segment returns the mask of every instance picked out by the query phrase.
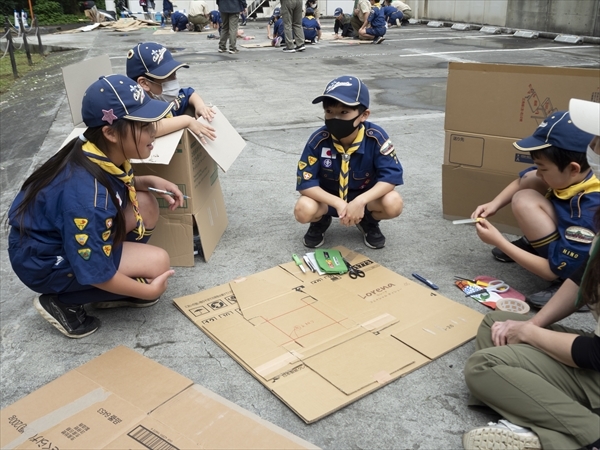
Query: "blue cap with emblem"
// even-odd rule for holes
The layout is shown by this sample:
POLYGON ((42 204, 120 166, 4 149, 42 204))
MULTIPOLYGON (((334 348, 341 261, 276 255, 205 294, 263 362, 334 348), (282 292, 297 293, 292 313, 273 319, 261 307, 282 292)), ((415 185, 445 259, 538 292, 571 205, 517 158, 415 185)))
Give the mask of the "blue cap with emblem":
POLYGON ((339 15, 343 14, 343 12, 342 8, 336 8, 334 12, 334 17, 338 17, 339 15))
POLYGON ((86 90, 82 102, 82 118, 87 127, 96 127, 106 125, 112 125, 115 120, 124 119, 143 122, 154 122, 164 117, 172 108, 174 104, 151 99, 140 85, 126 76, 116 74, 101 77, 86 90))
POLYGON ((311 103, 315 104, 323 101, 324 98, 331 98, 349 106, 355 106, 362 105, 367 108, 369 107, 369 92, 367 87, 359 78, 351 76, 341 76, 328 83, 322 95, 314 99, 311 103))
POLYGON ((152 42, 145 42, 137 45, 128 52, 126 64, 126 72, 129 77, 136 81, 140 76, 147 76, 158 79, 165 79, 181 67, 189 68, 189 65, 174 60, 169 50, 160 44, 152 42))
POLYGON ((583 131, 576 127, 572 121, 568 111, 558 111, 550 115, 542 122, 531 136, 516 142, 513 144, 516 149, 523 151, 531 151, 543 149, 553 146, 564 150, 577 152, 586 153, 587 148, 593 137, 592 135, 583 131))
POLYGON ((276 16, 281 16, 281 11, 279 7, 276 7, 273 12, 273 15, 276 16))

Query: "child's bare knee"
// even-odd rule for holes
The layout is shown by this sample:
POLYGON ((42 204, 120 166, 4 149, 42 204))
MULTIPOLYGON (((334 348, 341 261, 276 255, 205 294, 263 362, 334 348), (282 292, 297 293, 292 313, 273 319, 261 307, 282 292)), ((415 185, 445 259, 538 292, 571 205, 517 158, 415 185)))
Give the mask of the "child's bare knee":
POLYGON ((157 247, 152 246, 153 252, 152 257, 154 261, 154 266, 157 272, 155 276, 157 276, 169 270, 170 266, 170 258, 168 254, 164 249, 157 247))
POLYGON ((389 218, 393 218, 398 217, 402 213, 403 209, 403 199, 397 192, 393 191, 386 195, 383 199, 384 212, 389 218))
POLYGON ((160 213, 159 209, 158 202, 155 197, 151 194, 147 192, 137 192, 137 198, 139 206, 139 210, 145 224, 146 228, 154 228, 158 220, 159 214, 160 213))
POLYGON ((315 213, 313 205, 311 205, 311 202, 316 203, 307 197, 301 196, 297 202, 294 209, 294 215, 296 220, 300 223, 304 224, 309 223, 312 219, 315 213))

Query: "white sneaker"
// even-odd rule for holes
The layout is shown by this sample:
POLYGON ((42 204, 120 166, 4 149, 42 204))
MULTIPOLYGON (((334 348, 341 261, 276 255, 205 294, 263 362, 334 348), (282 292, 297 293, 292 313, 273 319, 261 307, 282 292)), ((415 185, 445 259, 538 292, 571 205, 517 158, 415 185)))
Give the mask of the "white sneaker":
POLYGON ((542 448, 538 436, 530 430, 516 425, 506 420, 499 420, 498 423, 491 422, 486 426, 473 429, 463 435, 463 445, 465 450, 503 449, 534 450, 541 450, 542 448))

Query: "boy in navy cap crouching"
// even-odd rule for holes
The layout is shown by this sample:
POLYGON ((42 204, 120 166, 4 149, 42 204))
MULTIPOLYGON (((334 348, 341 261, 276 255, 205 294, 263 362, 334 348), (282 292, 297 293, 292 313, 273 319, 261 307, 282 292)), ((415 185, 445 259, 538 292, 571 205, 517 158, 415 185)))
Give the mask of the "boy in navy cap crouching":
POLYGON ((332 222, 331 216, 339 217, 341 224, 347 226, 356 225, 363 234, 365 244, 372 249, 384 248, 385 238, 379 227, 380 220, 391 219, 400 215, 403 208, 403 202, 399 193, 394 190, 395 186, 403 184, 403 171, 389 136, 381 127, 367 121, 370 114, 368 89, 360 79, 350 76, 343 76, 330 81, 322 95, 313 100, 313 104, 322 102, 325 115, 325 125, 313 133, 307 143, 297 167, 297 190, 301 195, 296 204, 294 212, 296 220, 301 223, 311 223, 304 237, 304 245, 312 249, 324 244, 324 234, 332 222))
POLYGON ((513 144, 517 150, 530 153, 535 166, 522 171, 519 176, 489 203, 478 206, 472 214, 472 218, 490 218, 500 209, 510 203, 515 217, 525 237, 511 243, 486 220, 476 223, 477 232, 481 240, 496 247, 492 251, 495 258, 503 262, 515 262, 536 275, 553 282, 550 288, 527 297, 528 302, 540 308, 545 305, 558 289, 564 280, 584 263, 596 231, 593 216, 600 203, 600 182, 592 172, 586 157, 586 151, 593 136, 577 128, 572 122, 569 112, 559 111, 546 118, 531 136, 513 144))

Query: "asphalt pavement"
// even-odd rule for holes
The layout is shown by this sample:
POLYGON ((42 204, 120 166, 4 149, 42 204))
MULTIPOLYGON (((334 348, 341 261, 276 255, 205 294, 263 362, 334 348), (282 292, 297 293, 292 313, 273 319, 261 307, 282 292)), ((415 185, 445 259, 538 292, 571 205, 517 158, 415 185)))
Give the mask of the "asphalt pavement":
MULTIPOLYGON (((169 47, 175 58, 191 65, 177 73, 182 86, 193 86, 206 102, 216 104, 247 142, 245 149, 227 173, 219 173, 230 223, 209 263, 197 258, 194 268, 178 268, 160 302, 152 308, 96 311, 103 325, 95 334, 80 340, 68 340, 43 319, 32 306, 33 292, 23 286, 11 270, 6 249, 6 227, 2 226, 0 314, 1 335, 0 388, 3 408, 65 373, 118 345, 125 345, 174 370, 269 421, 325 449, 460 449, 462 432, 491 420, 489 416, 466 408, 467 391, 462 374, 465 361, 475 348, 472 341, 312 425, 307 425, 224 352, 176 309, 171 300, 289 261, 292 253, 303 252, 302 237, 307 227, 295 222, 292 212, 295 201, 296 164, 308 136, 323 123, 322 107, 311 102, 332 78, 345 74, 361 77, 371 91, 371 121, 381 125, 391 137, 405 172, 405 184, 397 188, 406 205, 401 217, 381 223, 388 242, 383 250, 366 249, 359 231, 333 224, 326 236, 327 246, 344 245, 409 278, 416 271, 440 286, 440 294, 483 313, 489 309, 466 297, 453 284, 453 276, 491 275, 500 278, 527 295, 546 287, 547 283, 513 264, 497 262, 471 226, 455 226, 442 218, 441 176, 444 142, 444 112, 448 61, 599 68, 599 45, 560 45, 548 39, 521 39, 506 35, 486 35, 476 31, 456 31, 417 24, 389 30, 381 45, 322 42, 301 53, 287 54, 276 48, 245 48, 240 45, 266 41, 266 22, 249 22, 244 33, 256 39, 239 42, 240 54, 218 54, 216 40, 207 39, 208 32, 155 34, 160 28, 121 33, 104 29, 72 34, 49 34, 41 37, 45 45, 72 50, 54 51, 48 56, 49 68, 20 78, 11 91, 1 97, 0 199, 3 218, 26 175, 57 150, 73 127, 60 67, 102 54, 109 54, 114 72, 124 73, 127 51, 141 41, 157 41, 169 47)), ((595 324, 590 312, 575 314, 562 323, 591 330, 595 324)), ((323 33, 333 33, 333 20, 322 19, 323 33)))

